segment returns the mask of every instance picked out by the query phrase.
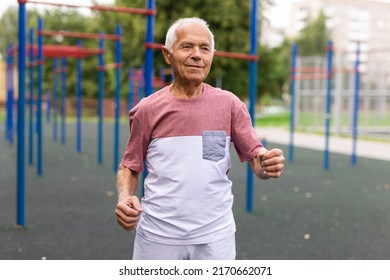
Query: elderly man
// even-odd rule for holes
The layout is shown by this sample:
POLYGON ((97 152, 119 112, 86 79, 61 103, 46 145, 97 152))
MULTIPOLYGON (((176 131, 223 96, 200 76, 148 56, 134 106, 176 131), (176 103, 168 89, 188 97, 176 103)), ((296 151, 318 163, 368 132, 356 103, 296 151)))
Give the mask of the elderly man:
POLYGON ((130 136, 117 175, 118 203, 116 209, 116 215, 119 225, 126 230, 136 229, 136 237, 134 243, 133 259, 235 259, 235 223, 232 211, 233 197, 231 189, 232 184, 227 175, 230 168, 230 147, 233 142, 241 162, 248 161, 255 175, 261 179, 278 178, 282 173, 285 159, 280 149, 267 150, 262 146, 257 137, 245 104, 230 92, 216 88, 204 83, 212 65, 214 49, 214 37, 206 22, 199 18, 184 18, 176 21, 167 32, 165 45, 162 49, 165 61, 171 65, 174 75, 174 82, 141 101, 129 114, 130 136), (144 162, 148 172, 144 185, 144 196, 141 203, 135 193, 137 188, 139 173, 143 171, 144 162))

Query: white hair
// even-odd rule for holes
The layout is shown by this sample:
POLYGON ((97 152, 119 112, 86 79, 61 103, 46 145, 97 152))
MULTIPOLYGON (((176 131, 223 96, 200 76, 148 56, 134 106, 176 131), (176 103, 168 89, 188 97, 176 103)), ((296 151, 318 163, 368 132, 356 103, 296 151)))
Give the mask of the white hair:
POLYGON ((188 18, 182 18, 177 20, 172 24, 168 30, 166 35, 165 46, 169 52, 172 52, 173 46, 173 45, 177 39, 176 33, 178 29, 184 25, 188 24, 192 24, 195 23, 205 27, 208 31, 210 36, 211 44, 211 50, 214 51, 214 36, 209 27, 208 23, 204 20, 200 18, 196 17, 192 17, 188 18))

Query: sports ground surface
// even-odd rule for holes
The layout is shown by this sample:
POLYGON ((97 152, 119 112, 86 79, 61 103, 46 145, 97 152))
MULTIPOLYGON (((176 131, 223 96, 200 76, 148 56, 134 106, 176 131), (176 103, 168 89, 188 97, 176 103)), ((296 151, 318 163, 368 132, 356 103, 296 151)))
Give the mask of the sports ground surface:
MULTIPOLYGON (((287 162, 282 179, 266 181, 255 180, 253 213, 248 213, 245 206, 246 184, 246 164, 240 164, 232 147, 232 169, 229 174, 234 184, 235 203, 234 210, 237 226, 237 259, 301 260, 380 259, 390 259, 390 161, 359 157, 357 166, 351 166, 349 155, 331 154, 331 169, 325 172, 322 166, 323 155, 320 151, 296 147, 294 163, 287 162)), ((67 124, 67 142, 65 146, 51 139, 51 126, 45 126, 43 177, 36 176, 36 165, 26 165, 25 229, 16 229, 16 143, 11 145, 0 136, 0 260, 54 259, 69 260, 130 259, 132 254, 132 244, 134 232, 125 232, 116 223, 114 212, 116 201, 115 175, 113 171, 112 124, 105 124, 104 155, 104 165, 98 165, 96 158, 96 123, 83 124, 82 154, 75 153, 75 124, 67 124)), ((125 146, 128 130, 127 123, 121 126, 121 152, 125 146)), ((281 147, 287 154, 287 148, 282 144, 268 143, 268 147, 281 147)))

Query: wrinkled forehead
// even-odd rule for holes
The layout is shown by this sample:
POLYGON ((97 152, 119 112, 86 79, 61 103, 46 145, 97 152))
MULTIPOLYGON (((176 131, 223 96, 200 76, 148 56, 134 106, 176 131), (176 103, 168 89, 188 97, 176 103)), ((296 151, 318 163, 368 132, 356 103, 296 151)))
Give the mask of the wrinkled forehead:
POLYGON ((200 24, 194 23, 185 23, 178 27, 176 31, 176 40, 175 44, 178 43, 183 40, 193 40, 200 41, 204 44, 206 43, 210 45, 211 47, 212 43, 212 40, 210 32, 207 28, 200 24))

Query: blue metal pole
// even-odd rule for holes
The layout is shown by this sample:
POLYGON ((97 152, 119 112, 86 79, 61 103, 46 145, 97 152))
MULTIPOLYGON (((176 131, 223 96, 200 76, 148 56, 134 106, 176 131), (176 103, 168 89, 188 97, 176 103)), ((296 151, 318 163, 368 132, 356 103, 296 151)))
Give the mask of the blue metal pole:
MULTIPOLYGON (((146 97, 153 93, 153 86, 152 82, 153 72, 153 63, 154 65, 153 57, 153 49, 147 47, 145 57, 144 82, 144 96, 146 97)), ((153 43, 154 39, 154 22, 155 20, 154 15, 148 15, 147 18, 146 43, 153 43)), ((147 0, 147 9, 154 10, 156 5, 155 0, 147 0)), ((144 181, 147 175, 147 169, 144 163, 145 168, 144 169, 142 180, 142 185, 144 185, 144 181)), ((144 195, 144 188, 142 188, 142 195, 144 195)), ((138 80, 139 84, 141 84, 141 79, 138 80)), ((141 91, 139 91, 139 95, 141 95, 141 91)))
POLYGON ((19 73, 18 78, 19 93, 18 102, 18 123, 17 158, 17 225, 23 227, 25 224, 25 81, 26 59, 26 16, 27 18, 25 3, 19 2, 19 32, 18 36, 19 41, 18 58, 18 69, 19 73))
MULTIPOLYGON (((81 153, 82 149, 82 143, 81 141, 82 137, 81 132, 82 134, 82 126, 81 122, 82 112, 82 60, 79 56, 79 58, 77 58, 77 93, 76 91, 77 98, 77 102, 76 100, 77 105, 76 112, 77 123, 76 128, 76 149, 77 153, 81 153)), ((82 45, 81 41, 78 41, 77 46, 82 47, 82 45)))
POLYGON ((51 119, 51 99, 52 99, 50 91, 47 91, 46 94, 46 122, 49 123, 50 123, 51 119))
POLYGON ((6 108, 7 112, 6 117, 6 140, 11 144, 13 144, 12 137, 11 123, 12 119, 10 116, 12 114, 13 106, 12 92, 11 90, 7 90, 7 101, 6 108))
POLYGON ((11 54, 9 58, 9 85, 10 99, 10 103, 9 120, 9 141, 12 145, 14 142, 14 135, 15 131, 14 120, 14 105, 15 101, 14 90, 14 64, 15 58, 13 52, 14 46, 12 46, 12 50, 11 54))
MULTIPOLYGON (((257 79, 257 61, 253 60, 250 63, 250 69, 249 92, 250 98, 249 111, 252 121, 252 125, 255 125, 255 109, 256 99, 257 91, 256 93, 257 79)), ((251 5, 251 18, 250 41, 250 55, 257 55, 258 38, 258 14, 257 16, 258 5, 257 0, 252 0, 251 5)), ((248 213, 253 211, 253 173, 248 162, 247 167, 247 186, 246 209, 248 213)))
POLYGON ((352 129, 353 135, 353 143, 351 161, 351 163, 354 167, 357 163, 357 157, 356 153, 357 147, 358 127, 358 123, 359 101, 360 79, 359 64, 360 66, 360 44, 361 43, 357 42, 356 52, 355 71, 355 76, 354 93, 354 97, 353 118, 353 125, 352 129))
POLYGON ((7 94, 6 115, 6 137, 7 141, 11 144, 13 143, 13 134, 12 128, 13 116, 13 81, 12 74, 13 70, 12 59, 12 53, 13 47, 12 45, 8 48, 6 58, 6 90, 7 94))
POLYGON ((99 65, 100 69, 98 75, 98 156, 97 160, 99 164, 103 164, 103 156, 102 152, 103 146, 103 108, 104 86, 104 71, 102 67, 104 67, 104 45, 105 45, 103 33, 100 34, 99 42, 99 46, 100 52, 98 56, 99 65))
POLYGON ((42 165, 43 157, 43 142, 42 144, 43 139, 42 134, 43 136, 42 113, 42 106, 43 84, 43 35, 40 33, 43 29, 43 19, 39 17, 38 22, 38 37, 37 42, 38 40, 38 87, 37 110, 37 174, 40 176, 43 172, 43 163, 42 165))
POLYGON ((57 122, 58 118, 58 71, 58 58, 54 58, 53 61, 54 74, 53 81, 53 103, 52 105, 54 110, 53 115, 53 140, 57 142, 58 136, 57 122))
POLYGON ((138 97, 137 104, 145 95, 145 82, 144 75, 145 71, 144 67, 142 67, 141 70, 138 75, 138 97))
POLYGON ((66 57, 62 57, 61 81, 61 85, 62 89, 61 94, 61 142, 64 146, 66 142, 66 124, 65 119, 66 121, 66 71, 67 61, 66 57))
MULTIPOLYGON (((31 47, 29 51, 29 59, 30 63, 29 72, 29 92, 30 96, 29 101, 29 135, 28 140, 29 138, 29 144, 28 161, 31 166, 33 163, 33 120, 34 98, 34 90, 33 92, 34 86, 34 69, 33 65, 34 59, 34 55, 33 48, 31 47)), ((30 46, 34 45, 34 29, 30 27, 29 36, 30 46)))
MULTIPOLYGON (((116 77, 115 102, 115 118, 114 141, 114 170, 115 174, 118 170, 119 158, 119 132, 120 110, 120 82, 121 70, 120 72, 122 45, 121 40, 117 39, 119 40, 116 40, 116 65, 117 65, 115 69, 116 77)), ((117 24, 116 29, 116 35, 120 38, 122 33, 121 26, 117 24)))
POLYGON ((294 43, 292 48, 291 63, 291 67, 290 88, 290 130, 289 151, 289 160, 290 162, 294 161, 294 142, 295 120, 295 110, 296 88, 296 70, 297 64, 298 47, 297 43, 294 43))
POLYGON ((8 113, 9 115, 8 109, 8 105, 9 101, 8 94, 9 74, 8 67, 8 58, 9 60, 8 47, 5 52, 5 63, 6 61, 5 68, 5 91, 6 95, 5 112, 5 138, 8 142, 8 113))
POLYGON ((133 68, 131 67, 129 71, 129 82, 128 99, 128 111, 129 111, 133 108, 134 104, 134 84, 135 72, 133 68))
MULTIPOLYGON (((145 97, 146 97, 153 93, 153 86, 152 82, 153 70, 153 49, 149 48, 146 49, 145 58, 145 70, 144 74, 145 88, 144 87, 145 93, 145 97)), ((154 15, 149 15, 148 14, 147 19, 146 44, 147 43, 153 43, 154 39, 153 37, 154 31, 154 15)), ((147 9, 152 10, 156 9, 155 8, 155 0, 147 0, 147 9)))
POLYGON ((333 42, 329 40, 327 48, 327 93, 326 104, 325 125, 325 140, 324 161, 324 168, 325 170, 329 170, 329 144, 330 128, 331 114, 332 92, 331 94, 332 86, 332 71, 333 49, 333 42))

